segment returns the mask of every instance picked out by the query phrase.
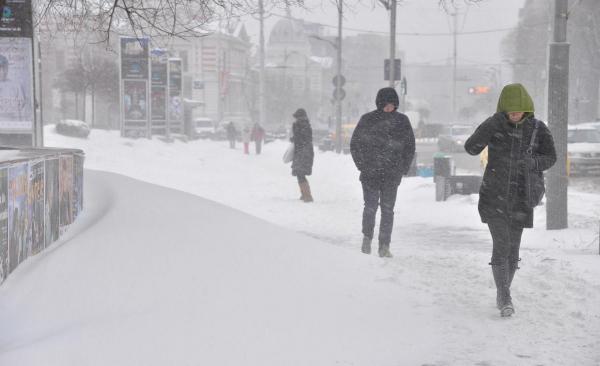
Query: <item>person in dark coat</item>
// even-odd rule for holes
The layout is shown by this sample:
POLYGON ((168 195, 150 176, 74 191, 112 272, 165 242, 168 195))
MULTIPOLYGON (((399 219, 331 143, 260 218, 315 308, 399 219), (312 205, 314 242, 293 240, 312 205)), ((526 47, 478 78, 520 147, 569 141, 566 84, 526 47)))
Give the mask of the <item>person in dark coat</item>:
POLYGON ((546 125, 535 118, 533 101, 525 88, 520 84, 509 84, 503 88, 498 103, 497 112, 482 123, 465 143, 465 150, 472 155, 479 154, 488 146, 488 161, 481 186, 478 208, 482 222, 488 225, 493 241, 493 249, 490 263, 497 290, 497 304, 502 316, 510 316, 515 312, 510 293, 510 287, 518 266, 520 245, 523 229, 533 227, 533 209, 525 204, 525 170, 542 172, 553 166, 556 160, 556 154, 552 135, 546 125), (526 153, 536 124, 538 129, 532 151, 533 157, 526 153))
POLYGON ((314 153, 312 135, 312 129, 306 111, 300 107, 293 115, 296 120, 292 126, 292 136, 289 140, 294 143, 294 152, 292 164, 292 175, 297 177, 301 193, 301 199, 305 202, 312 202, 313 200, 309 183, 305 176, 311 175, 314 157, 314 153))
POLYGON ((226 132, 229 143, 231 149, 235 149, 235 144, 237 135, 237 131, 233 122, 231 120, 226 126, 226 132))
POLYGON ((415 154, 415 139, 413 129, 407 116, 397 111, 399 100, 397 93, 393 88, 382 88, 378 93, 376 99, 377 109, 362 116, 353 133, 350 145, 352 157, 356 166, 360 172, 360 180, 362 184, 364 201, 362 228, 363 237, 362 252, 370 255, 377 209, 381 206, 381 220, 379 230, 379 247, 378 254, 382 257, 391 257, 390 246, 397 190, 403 176, 408 172, 415 154))

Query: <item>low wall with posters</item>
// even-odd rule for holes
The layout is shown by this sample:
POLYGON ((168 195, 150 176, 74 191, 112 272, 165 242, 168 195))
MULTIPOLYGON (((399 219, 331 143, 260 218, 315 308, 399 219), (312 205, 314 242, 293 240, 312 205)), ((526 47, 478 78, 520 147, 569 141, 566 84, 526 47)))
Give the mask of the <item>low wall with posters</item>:
POLYGON ((0 147, 0 284, 27 258, 38 253, 56 241, 66 231, 83 209, 83 171, 84 153, 80 150, 47 148, 39 149, 28 149, 0 147))

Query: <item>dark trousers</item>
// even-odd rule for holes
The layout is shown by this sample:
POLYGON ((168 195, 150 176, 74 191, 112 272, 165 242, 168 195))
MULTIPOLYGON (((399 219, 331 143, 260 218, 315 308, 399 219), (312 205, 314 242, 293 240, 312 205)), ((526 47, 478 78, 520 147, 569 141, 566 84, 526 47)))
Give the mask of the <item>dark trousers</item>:
POLYGON ((235 139, 229 139, 229 145, 231 149, 235 149, 235 141, 236 143, 235 139))
POLYGON ((397 195, 398 184, 396 182, 376 181, 362 181, 364 204, 362 227, 363 235, 369 238, 373 238, 377 210, 380 205, 381 209, 381 218, 379 230, 379 236, 378 240, 380 245, 389 245, 391 241, 391 235, 393 227, 394 215, 394 208, 397 195))
POLYGON ((306 176, 302 175, 297 175, 297 177, 298 183, 302 183, 307 182, 306 176))
POLYGON ((502 265, 503 263, 507 263, 511 266, 517 267, 519 259, 519 251, 523 228, 502 220, 497 221, 489 222, 488 225, 493 241, 493 249, 491 261, 491 265, 502 265))
POLYGON ((255 148, 256 154, 260 154, 262 149, 262 141, 255 141, 255 148))

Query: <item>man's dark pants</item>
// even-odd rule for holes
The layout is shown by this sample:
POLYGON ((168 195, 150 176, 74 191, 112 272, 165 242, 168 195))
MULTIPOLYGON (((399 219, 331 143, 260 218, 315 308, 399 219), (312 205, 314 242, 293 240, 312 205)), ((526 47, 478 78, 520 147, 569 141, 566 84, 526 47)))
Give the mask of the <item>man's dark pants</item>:
POLYGON ((389 246, 391 239, 391 235, 393 227, 394 215, 394 208, 399 184, 396 180, 376 179, 371 180, 363 180, 362 183, 364 202, 362 229, 363 235, 373 239, 377 208, 381 205, 381 218, 379 230, 379 242, 380 246, 389 246))

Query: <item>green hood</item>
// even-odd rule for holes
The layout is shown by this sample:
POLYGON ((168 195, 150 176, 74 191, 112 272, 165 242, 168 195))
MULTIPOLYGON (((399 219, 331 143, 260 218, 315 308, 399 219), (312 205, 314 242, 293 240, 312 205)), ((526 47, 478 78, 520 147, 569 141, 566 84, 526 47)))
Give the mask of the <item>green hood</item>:
POLYGON ((516 83, 514 84, 510 84, 505 86, 502 91, 498 101, 497 112, 503 112, 507 113, 512 112, 521 112, 534 113, 534 104, 532 99, 523 85, 516 83))

